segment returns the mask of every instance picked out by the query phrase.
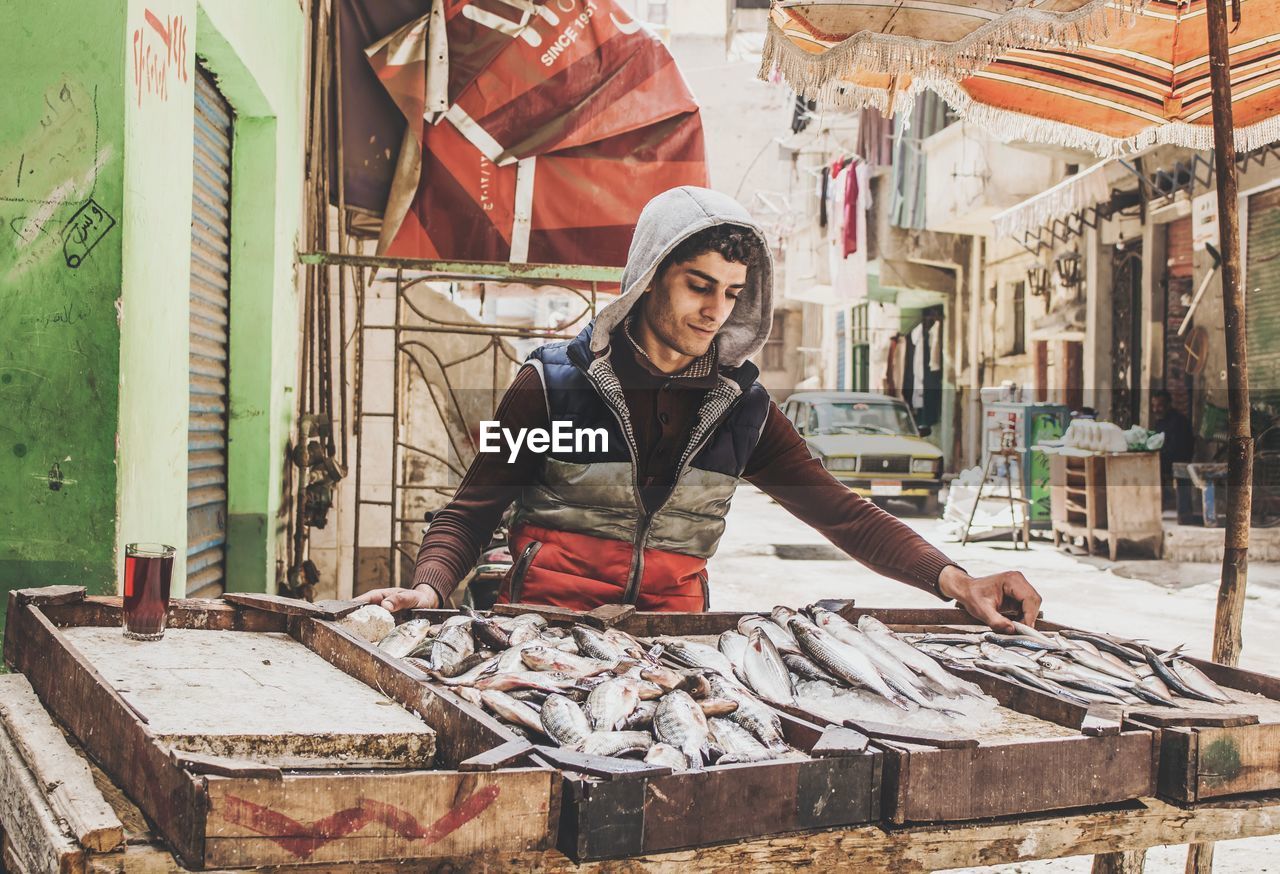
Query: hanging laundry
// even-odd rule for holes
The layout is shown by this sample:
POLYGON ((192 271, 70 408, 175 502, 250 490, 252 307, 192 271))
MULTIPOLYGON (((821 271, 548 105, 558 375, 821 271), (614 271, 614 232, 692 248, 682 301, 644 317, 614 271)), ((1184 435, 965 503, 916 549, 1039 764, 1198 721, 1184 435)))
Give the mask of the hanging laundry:
POLYGON ((931 372, 942 371, 942 351, 941 318, 933 320, 928 329, 929 359, 928 367, 931 372))
POLYGON ((821 171, 819 194, 819 228, 826 229, 828 225, 828 202, 830 182, 830 167, 823 167, 821 171))
POLYGON ((859 250, 858 234, 859 216, 861 205, 857 169, 860 162, 854 158, 844 174, 844 193, 842 217, 842 254, 845 258, 859 250))
POLYGON ((884 377, 884 393, 894 397, 897 393, 897 377, 895 370, 899 340, 899 334, 894 334, 889 341, 884 377))
POLYGON ((859 117, 857 150, 865 162, 871 166, 891 166, 893 162, 893 122, 882 115, 877 109, 869 107, 861 110, 859 117))

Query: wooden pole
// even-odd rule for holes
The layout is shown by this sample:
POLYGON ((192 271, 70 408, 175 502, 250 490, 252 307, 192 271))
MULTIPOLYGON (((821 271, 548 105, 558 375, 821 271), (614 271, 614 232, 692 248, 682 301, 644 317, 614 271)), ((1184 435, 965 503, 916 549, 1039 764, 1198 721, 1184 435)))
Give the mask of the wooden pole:
POLYGON ((1247 579, 1253 453, 1251 436, 1244 292, 1241 283, 1237 169, 1231 102, 1230 66, 1225 0, 1211 0, 1206 4, 1215 142, 1214 152, 1217 189, 1227 370, 1229 427, 1228 464, 1228 514, 1221 582, 1219 590, 1214 633, 1213 661, 1236 666, 1241 648, 1241 625, 1247 579))
MULTIPOLYGON (((1242 645, 1242 619, 1247 580, 1253 458, 1250 419, 1245 299, 1241 283, 1237 169, 1232 108, 1226 0, 1210 0, 1206 5, 1215 148, 1214 153, 1216 175, 1227 370, 1229 433, 1228 458, 1228 516, 1220 587, 1218 594, 1213 643, 1213 661, 1236 666, 1242 645)), ((1191 844, 1185 869, 1188 874, 1209 874, 1212 870, 1213 844, 1191 844)))

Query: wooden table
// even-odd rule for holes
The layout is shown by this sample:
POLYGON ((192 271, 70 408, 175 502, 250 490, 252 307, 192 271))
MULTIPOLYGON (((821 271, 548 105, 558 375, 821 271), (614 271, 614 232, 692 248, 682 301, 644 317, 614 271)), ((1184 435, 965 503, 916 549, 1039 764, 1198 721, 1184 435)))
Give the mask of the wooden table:
MULTIPOLYGON (((1090 812, 1001 819, 997 822, 887 829, 871 826, 780 836, 732 844, 577 866, 556 851, 436 860, 414 865, 397 863, 275 867, 255 870, 304 874, 380 874, 450 870, 635 870, 680 872, 737 867, 809 865, 832 869, 914 872, 1091 854, 1117 853, 1167 844, 1196 843, 1280 833, 1280 793, 1240 800, 1207 803, 1184 809, 1151 798, 1090 812)), ((90 764, 86 775, 84 756, 56 728, 20 675, 0 676, 0 826, 4 831, 4 864, 8 871, 56 871, 101 874, 158 874, 185 871, 151 833, 141 813, 100 770, 90 764), (103 800, 122 825, 123 841, 106 826, 95 830, 97 850, 88 849, 73 838, 75 823, 102 819, 103 800)))

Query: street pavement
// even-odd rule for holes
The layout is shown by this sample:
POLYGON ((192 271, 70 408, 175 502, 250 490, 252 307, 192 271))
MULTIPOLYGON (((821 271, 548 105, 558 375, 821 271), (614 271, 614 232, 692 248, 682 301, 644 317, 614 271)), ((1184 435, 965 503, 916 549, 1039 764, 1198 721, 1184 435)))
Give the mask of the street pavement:
MULTIPOLYGON (((905 506, 901 519, 975 576, 1013 569, 1022 571, 1043 596, 1043 615, 1055 621, 1152 641, 1169 647, 1182 642, 1191 655, 1210 656, 1219 570, 1216 565, 1129 560, 1114 563, 1094 557, 1076 557, 1054 548, 1048 539, 1033 539, 1031 550, 1016 549, 1007 538, 962 545, 943 540, 946 530, 941 520, 912 517, 905 506)), ((928 593, 883 577, 837 551, 820 534, 787 513, 758 489, 743 485, 736 494, 718 552, 709 562, 712 610, 766 610, 778 603, 797 607, 821 598, 850 598, 863 607, 930 607, 942 603, 928 593)), ((1273 673, 1280 669, 1280 586, 1280 564, 1255 562, 1251 565, 1244 620, 1241 666, 1273 673)), ((1219 843, 1215 855, 1215 872, 1280 872, 1280 840, 1280 836, 1219 843)), ((975 871, 1071 874, 1090 871, 1090 858, 1077 858, 971 869, 975 871)), ((1180 847, 1158 848, 1148 854, 1147 874, 1173 874, 1184 870, 1185 850, 1180 847)))

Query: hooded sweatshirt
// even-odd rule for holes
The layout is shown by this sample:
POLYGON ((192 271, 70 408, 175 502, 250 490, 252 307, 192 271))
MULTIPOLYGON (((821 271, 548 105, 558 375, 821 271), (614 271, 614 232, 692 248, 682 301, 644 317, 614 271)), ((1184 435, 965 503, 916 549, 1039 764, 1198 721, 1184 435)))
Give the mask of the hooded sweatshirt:
POLYGON ((624 455, 558 458, 523 450, 510 462, 505 454, 478 454, 449 506, 436 515, 419 553, 414 584, 433 587, 444 600, 473 564, 512 501, 518 503, 511 550, 517 559, 513 577, 542 573, 537 592, 513 592, 517 597, 581 608, 623 599, 595 577, 621 574, 615 563, 603 574, 591 561, 631 543, 643 566, 629 598, 643 609, 708 609, 709 596, 705 561, 714 551, 736 480, 725 471, 746 478, 858 560, 884 574, 937 594, 937 576, 951 562, 905 525, 835 481, 755 380, 759 370, 748 360, 767 340, 772 316, 772 261, 764 234, 736 201, 706 189, 678 188, 656 197, 640 215, 623 277, 623 290, 574 341, 541 347, 519 373, 494 414, 504 428, 550 428, 552 410, 581 421, 581 406, 565 396, 608 394, 616 385, 621 443, 634 444, 624 455), (627 323, 663 259, 686 237, 715 224, 733 224, 753 234, 759 247, 744 289, 708 353, 679 374, 665 374, 655 368, 631 338, 627 323), (698 434, 702 416, 716 416, 729 433, 698 434), (689 453, 691 435, 706 442, 700 452, 689 453), (661 549, 651 549, 649 524, 653 522, 661 549), (583 507, 589 493, 602 508, 583 507), (581 486, 583 476, 594 477, 593 487, 581 486), (563 493, 548 502, 546 491, 563 493))

